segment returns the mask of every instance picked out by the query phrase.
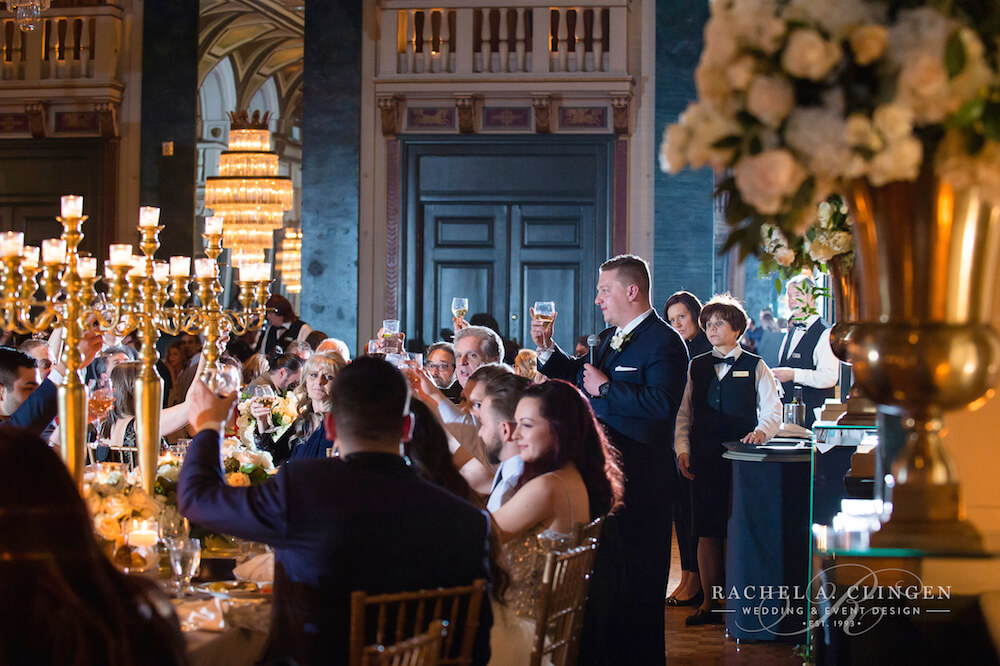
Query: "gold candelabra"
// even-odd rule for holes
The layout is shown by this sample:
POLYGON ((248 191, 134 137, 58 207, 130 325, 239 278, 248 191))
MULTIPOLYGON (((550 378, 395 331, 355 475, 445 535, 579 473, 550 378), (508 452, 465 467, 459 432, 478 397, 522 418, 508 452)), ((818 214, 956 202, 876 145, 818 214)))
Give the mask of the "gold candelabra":
POLYGON ((77 249, 84 236, 81 230, 84 221, 82 196, 63 196, 61 214, 57 219, 63 226, 62 238, 43 241, 41 249, 24 246, 22 232, 0 233, 0 259, 4 268, 0 285, 0 314, 5 329, 20 333, 39 333, 56 326, 65 329, 62 359, 67 371, 58 392, 62 456, 76 482, 82 482, 86 450, 87 390, 80 378, 82 357, 78 348, 86 327, 91 326, 121 334, 137 329, 142 343, 141 368, 135 387, 137 445, 142 484, 150 492, 154 489, 159 448, 159 423, 162 400, 162 381, 155 369, 157 358, 155 346, 161 332, 171 334, 206 332, 204 377, 215 371, 225 332, 241 334, 261 327, 269 292, 270 264, 255 264, 240 272, 240 310, 224 310, 218 302, 223 289, 218 279, 222 236, 220 221, 206 219, 205 252, 208 258, 195 260, 195 282, 198 305, 191 304, 190 257, 172 257, 169 263, 154 260, 159 244, 159 208, 141 207, 139 228, 141 255, 133 256, 131 244, 112 244, 105 267, 106 294, 97 293, 97 259, 80 255, 77 249), (45 297, 38 299, 39 288, 45 297))

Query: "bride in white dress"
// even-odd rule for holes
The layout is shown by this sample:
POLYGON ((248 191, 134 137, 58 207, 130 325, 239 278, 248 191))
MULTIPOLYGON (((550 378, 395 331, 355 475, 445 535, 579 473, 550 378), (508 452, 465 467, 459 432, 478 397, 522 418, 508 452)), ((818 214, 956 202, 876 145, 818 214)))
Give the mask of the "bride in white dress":
POLYGON ((610 512, 620 502, 622 491, 621 471, 587 400, 578 389, 565 382, 553 380, 527 389, 518 404, 515 415, 516 429, 513 435, 525 466, 516 493, 493 515, 507 559, 511 580, 506 597, 506 606, 494 603, 494 624, 491 636, 491 666, 511 666, 527 663, 535 630, 534 612, 546 557, 550 551, 568 549, 572 544, 573 525, 610 512))

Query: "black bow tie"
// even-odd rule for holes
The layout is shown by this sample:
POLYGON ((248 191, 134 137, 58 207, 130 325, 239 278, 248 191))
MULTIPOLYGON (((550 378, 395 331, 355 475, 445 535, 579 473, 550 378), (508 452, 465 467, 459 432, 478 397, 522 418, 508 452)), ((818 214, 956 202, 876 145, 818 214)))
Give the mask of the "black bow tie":
POLYGON ((789 323, 792 328, 800 329, 804 329, 807 327, 805 322, 803 321, 794 321, 789 323))
POLYGON ((726 357, 724 358, 715 358, 714 363, 717 365, 721 363, 726 364, 732 366, 736 361, 736 357, 726 357))

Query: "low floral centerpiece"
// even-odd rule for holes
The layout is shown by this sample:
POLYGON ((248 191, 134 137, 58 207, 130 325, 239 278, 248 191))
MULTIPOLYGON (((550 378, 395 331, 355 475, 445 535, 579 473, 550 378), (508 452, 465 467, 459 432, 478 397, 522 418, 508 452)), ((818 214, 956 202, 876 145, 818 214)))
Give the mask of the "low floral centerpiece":
MULTIPOLYGON (((270 425, 272 437, 276 440, 280 438, 294 422, 298 414, 298 400, 295 392, 289 391, 283 396, 274 398, 271 405, 271 421, 270 425)), ((250 448, 255 446, 254 432, 257 426, 256 419, 250 412, 252 403, 260 398, 248 397, 239 401, 237 408, 238 415, 235 424, 235 432, 250 448)))

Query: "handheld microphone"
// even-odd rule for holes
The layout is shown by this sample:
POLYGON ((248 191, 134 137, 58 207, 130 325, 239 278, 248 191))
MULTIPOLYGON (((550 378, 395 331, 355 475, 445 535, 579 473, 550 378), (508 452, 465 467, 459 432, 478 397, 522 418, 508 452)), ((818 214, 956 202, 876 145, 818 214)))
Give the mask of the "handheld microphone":
POLYGON ((599 343, 599 336, 596 334, 592 334, 587 337, 587 342, 589 349, 589 364, 596 367, 596 348, 599 343))

